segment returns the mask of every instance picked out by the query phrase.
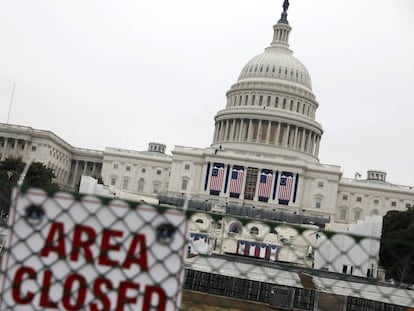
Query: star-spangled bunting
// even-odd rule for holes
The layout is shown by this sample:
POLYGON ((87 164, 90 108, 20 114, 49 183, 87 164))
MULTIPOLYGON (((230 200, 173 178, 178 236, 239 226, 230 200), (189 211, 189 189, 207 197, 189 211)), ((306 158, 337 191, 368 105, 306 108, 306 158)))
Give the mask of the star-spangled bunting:
POLYGON ((293 173, 287 172, 282 172, 281 177, 278 194, 279 203, 287 205, 288 204, 291 197, 292 188, 293 182, 293 173))
POLYGON ((240 194, 242 190, 244 175, 244 168, 240 166, 234 166, 231 175, 229 190, 231 198, 232 197, 238 197, 240 194))
POLYGON ((223 182, 224 172, 224 164, 220 163, 214 163, 212 171, 212 173, 210 181, 210 191, 214 192, 214 194, 218 194, 221 190, 223 182))
POLYGON ((258 191, 258 195, 259 199, 262 198, 261 200, 265 200, 267 201, 270 196, 271 192, 271 188, 273 179, 273 175, 270 171, 266 170, 262 170, 260 177, 258 191))

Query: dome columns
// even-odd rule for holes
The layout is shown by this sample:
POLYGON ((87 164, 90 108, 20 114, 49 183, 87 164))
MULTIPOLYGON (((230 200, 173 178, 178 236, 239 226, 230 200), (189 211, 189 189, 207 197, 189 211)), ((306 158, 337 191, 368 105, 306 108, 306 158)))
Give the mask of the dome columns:
POLYGON ((277 24, 273 26, 274 32, 273 41, 271 42, 271 46, 274 47, 283 47, 288 48, 289 46, 288 41, 289 43, 289 36, 291 29, 291 27, 287 24, 277 23, 279 24, 277 24))
POLYGON ((232 118, 223 120, 216 122, 213 145, 217 144, 236 143, 250 143, 273 146, 278 146, 312 155, 317 157, 319 152, 319 146, 321 134, 301 126, 295 124, 291 124, 281 121, 277 121, 255 118, 232 118))

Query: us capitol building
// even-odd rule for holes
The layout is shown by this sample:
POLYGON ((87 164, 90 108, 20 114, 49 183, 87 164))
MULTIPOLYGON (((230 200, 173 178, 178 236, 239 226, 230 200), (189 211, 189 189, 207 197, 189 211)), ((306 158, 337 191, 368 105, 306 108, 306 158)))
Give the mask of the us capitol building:
POLYGON ((321 164, 318 157, 323 130, 322 126, 314 117, 319 105, 313 92, 310 74, 289 48, 289 35, 292 28, 287 19, 287 7, 285 7, 280 19, 273 27, 273 39, 263 53, 254 57, 242 68, 238 79, 227 92, 227 103, 214 117, 215 127, 211 146, 204 148, 175 146, 171 155, 166 154, 166 145, 150 142, 147 151, 138 151, 107 147, 104 151, 76 148, 52 132, 19 125, 0 124, 0 156, 2 161, 8 157, 21 158, 24 162, 30 158, 43 163, 54 170, 57 182, 65 189, 77 192, 82 176, 102 178, 106 189, 115 196, 133 199, 156 200, 170 204, 182 203, 185 197, 190 198, 194 206, 207 209, 218 206, 260 212, 265 216, 279 212, 288 215, 304 215, 341 223, 353 223, 372 215, 383 215, 390 210, 405 210, 414 204, 414 191, 411 187, 392 184, 386 181, 386 172, 370 169, 364 177, 356 174, 355 179, 342 178, 340 166, 321 164))

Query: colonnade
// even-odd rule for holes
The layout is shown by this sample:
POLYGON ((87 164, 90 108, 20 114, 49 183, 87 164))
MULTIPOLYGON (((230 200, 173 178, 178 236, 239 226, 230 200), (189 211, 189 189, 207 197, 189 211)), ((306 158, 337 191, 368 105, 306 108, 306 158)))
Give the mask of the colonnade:
POLYGON ((5 137, 3 139, 3 143, 1 156, 0 161, 4 161, 7 157, 19 158, 20 156, 24 162, 25 160, 26 162, 28 153, 29 141, 5 137), (18 148, 19 145, 21 146, 20 151, 18 148), (19 142, 22 142, 22 144, 19 144, 19 142))
POLYGON ((100 176, 102 172, 98 169, 102 166, 98 166, 96 162, 91 162, 83 160, 72 160, 71 170, 72 174, 71 180, 69 182, 69 186, 73 188, 74 187, 76 187, 79 182, 82 175, 93 176, 95 176, 95 173, 100 176), (92 169, 90 173, 87 172, 88 164, 91 163, 92 165, 92 169), (80 164, 83 164, 83 168, 79 169, 80 164))
POLYGON ((250 119, 229 119, 216 122, 213 143, 234 142, 243 142, 258 143, 274 145, 292 149, 311 154, 317 156, 319 152, 320 135, 310 130, 300 126, 274 121, 250 119))

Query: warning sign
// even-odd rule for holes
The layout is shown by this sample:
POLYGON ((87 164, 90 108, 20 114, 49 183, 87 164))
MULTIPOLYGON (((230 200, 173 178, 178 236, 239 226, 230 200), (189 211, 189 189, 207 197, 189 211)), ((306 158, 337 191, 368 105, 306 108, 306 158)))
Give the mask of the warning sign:
POLYGON ((100 199, 89 196, 77 199, 68 193, 58 192, 53 197, 38 189, 31 189, 19 196, 16 209, 12 209, 9 217, 11 229, 6 246, 6 253, 2 262, 2 269, 5 273, 1 280, 1 293, 0 310, 83 310, 98 311, 149 310, 166 311, 179 309, 184 270, 183 265, 185 253, 187 222, 183 211, 172 209, 161 210, 147 205, 134 206, 122 201, 114 200, 104 204, 100 199))

